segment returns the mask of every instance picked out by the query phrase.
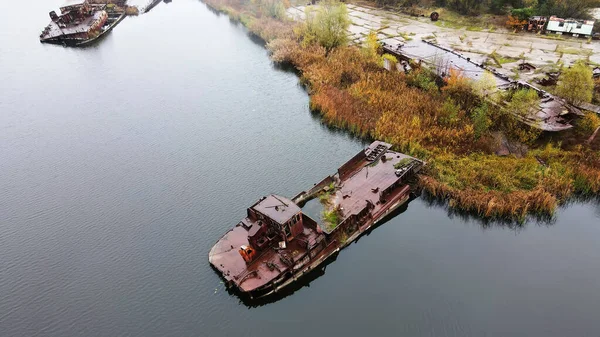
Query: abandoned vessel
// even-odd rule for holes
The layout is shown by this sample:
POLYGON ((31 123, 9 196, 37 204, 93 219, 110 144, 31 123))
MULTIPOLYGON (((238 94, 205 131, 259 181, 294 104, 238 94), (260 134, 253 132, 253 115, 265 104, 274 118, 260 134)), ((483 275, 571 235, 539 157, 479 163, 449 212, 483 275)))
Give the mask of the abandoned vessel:
MULTIPOLYGON (((101 0, 68 0, 60 9, 60 16, 54 10, 49 13, 51 20, 50 24, 46 26, 40 35, 40 42, 46 43, 61 44, 67 46, 83 46, 97 40, 105 34, 112 30, 117 24, 123 20, 126 15, 125 11, 114 3, 102 3, 109 1, 101 0)), ((116 1, 120 4, 125 4, 125 1, 116 1)))
POLYGON ((311 189, 303 192, 291 199, 276 195, 263 197, 247 209, 247 216, 221 238, 212 248, 209 254, 209 263, 220 272, 228 287, 232 287, 253 298, 264 297, 278 292, 306 273, 320 266, 329 258, 365 232, 409 199, 411 189, 408 181, 424 166, 424 161, 390 150, 391 144, 376 141, 340 167, 335 174, 327 177, 311 189), (309 204, 316 202, 321 209, 319 223, 307 214, 309 204))

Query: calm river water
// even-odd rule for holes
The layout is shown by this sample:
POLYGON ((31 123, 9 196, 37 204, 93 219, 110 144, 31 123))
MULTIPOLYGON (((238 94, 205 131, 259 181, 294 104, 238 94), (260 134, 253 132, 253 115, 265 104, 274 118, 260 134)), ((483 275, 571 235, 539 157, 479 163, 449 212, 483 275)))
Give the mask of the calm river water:
POLYGON ((296 292, 273 303, 249 307, 224 290, 221 280, 208 264, 207 255, 212 244, 244 215, 246 207, 262 195, 273 192, 292 196, 328 175, 365 144, 343 133, 328 130, 308 111, 308 98, 294 74, 273 67, 263 46, 249 37, 243 28, 212 12, 197 0, 179 0, 158 6, 150 14, 127 19, 98 46, 81 50, 39 44, 36 37, 49 19, 47 12, 60 4, 60 0, 0 1, 3 16, 0 36, 0 337, 67 336, 325 336, 596 336, 600 335, 600 206, 590 202, 560 209, 553 224, 529 223, 517 229, 449 216, 445 209, 416 198, 405 211, 343 251, 324 273, 296 292))

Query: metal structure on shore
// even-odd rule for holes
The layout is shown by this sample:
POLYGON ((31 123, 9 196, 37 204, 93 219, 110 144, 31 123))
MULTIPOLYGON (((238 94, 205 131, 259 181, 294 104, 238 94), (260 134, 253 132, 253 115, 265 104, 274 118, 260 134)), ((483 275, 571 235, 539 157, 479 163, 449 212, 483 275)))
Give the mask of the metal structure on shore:
POLYGON ((565 19, 554 16, 547 17, 543 16, 534 16, 529 19, 523 28, 527 31, 545 33, 552 33, 560 35, 565 34, 570 34, 575 37, 583 36, 590 37, 593 35, 593 30, 595 22, 594 20, 582 20, 570 18, 565 19))
POLYGON ((464 76, 473 80, 478 80, 485 71, 494 75, 496 90, 512 90, 525 88, 535 90, 540 98, 539 108, 526 116, 515 116, 522 122, 533 127, 546 131, 562 131, 573 127, 570 123, 574 117, 583 115, 580 109, 568 103, 563 99, 547 92, 529 83, 510 79, 509 77, 500 73, 491 67, 473 62, 470 58, 464 56, 452 50, 438 45, 432 42, 424 40, 394 46, 383 43, 383 51, 393 55, 402 61, 395 67, 400 71, 406 71, 405 63, 414 62, 426 65, 442 77, 447 76, 451 69, 461 72, 464 76))

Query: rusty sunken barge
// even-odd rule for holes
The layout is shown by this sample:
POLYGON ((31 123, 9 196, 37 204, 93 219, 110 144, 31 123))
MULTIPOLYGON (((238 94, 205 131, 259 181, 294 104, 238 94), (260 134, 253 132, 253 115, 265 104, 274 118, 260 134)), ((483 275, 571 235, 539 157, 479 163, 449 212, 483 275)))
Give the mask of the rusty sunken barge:
POLYGON ((409 180, 426 164, 418 159, 390 150, 391 144, 375 141, 339 168, 335 174, 327 177, 311 189, 303 192, 291 199, 276 195, 263 197, 247 209, 247 216, 223 236, 212 248, 209 254, 209 261, 214 268, 219 271, 226 282, 226 286, 248 296, 252 299, 269 296, 279 292, 296 281, 299 277, 324 264, 326 260, 356 239, 408 200, 411 192, 409 180), (321 208, 319 223, 304 212, 314 201, 321 208))
POLYGON ((104 0, 67 0, 60 8, 60 15, 53 11, 49 13, 51 21, 43 30, 40 36, 40 42, 44 43, 61 44, 65 46, 85 46, 97 40, 110 31, 125 18, 126 14, 124 9, 126 0, 116 0, 112 1, 104 0))

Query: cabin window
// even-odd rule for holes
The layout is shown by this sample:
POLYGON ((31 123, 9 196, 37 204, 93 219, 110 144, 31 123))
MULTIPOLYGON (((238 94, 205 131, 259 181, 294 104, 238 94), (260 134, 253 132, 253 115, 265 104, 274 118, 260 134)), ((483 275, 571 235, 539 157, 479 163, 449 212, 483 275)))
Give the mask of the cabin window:
POLYGON ((576 28, 579 29, 583 28, 582 27, 582 23, 577 23, 577 24, 576 28))
POLYGON ((290 237, 291 236, 291 232, 289 224, 287 224, 284 226, 284 230, 286 237, 290 237))
POLYGON ((560 22, 559 25, 559 27, 564 27, 564 22, 560 22))

